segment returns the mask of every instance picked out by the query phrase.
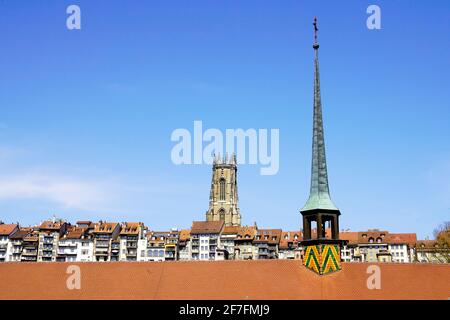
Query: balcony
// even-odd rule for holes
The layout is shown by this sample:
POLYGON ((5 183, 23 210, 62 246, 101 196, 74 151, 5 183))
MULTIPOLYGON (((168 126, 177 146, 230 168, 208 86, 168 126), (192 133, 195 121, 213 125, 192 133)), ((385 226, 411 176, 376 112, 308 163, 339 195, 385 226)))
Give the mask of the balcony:
POLYGON ((35 261, 37 260, 36 256, 23 256, 22 254, 21 261, 35 261))
POLYGON ((37 250, 26 250, 24 251, 23 251, 22 255, 25 256, 36 256, 37 254, 37 250))
POLYGON ((73 242, 59 242, 58 246, 61 247, 77 247, 77 243, 73 242))
POLYGON ((109 242, 103 241, 97 241, 96 243, 96 247, 101 248, 109 248, 109 242))

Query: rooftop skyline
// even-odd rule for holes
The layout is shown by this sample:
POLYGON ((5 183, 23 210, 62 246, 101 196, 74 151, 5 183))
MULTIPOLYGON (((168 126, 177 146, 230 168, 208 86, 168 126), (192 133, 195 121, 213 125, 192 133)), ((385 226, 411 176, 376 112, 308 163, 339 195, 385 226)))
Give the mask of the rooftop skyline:
POLYGON ((185 228, 194 220, 204 220, 208 206, 211 172, 210 165, 174 165, 169 157, 172 148, 171 133, 178 128, 193 130, 194 121, 201 120, 206 128, 280 129, 280 166, 277 175, 261 176, 256 165, 238 165, 239 199, 243 225, 252 225, 255 220, 260 228, 301 229, 300 209, 309 198, 314 62, 312 20, 315 15, 319 20, 321 90, 326 141, 329 186, 333 202, 341 211, 340 228, 356 231, 375 228, 399 232, 416 232, 419 239, 432 236, 433 229, 448 218, 450 206, 450 125, 450 93, 447 76, 450 71, 448 1, 436 1, 433 6, 412 1, 377 1, 382 13, 382 30, 369 30, 366 26, 368 4, 355 1, 341 3, 296 1, 287 1, 280 7, 275 3, 214 1, 181 2, 137 1, 126 3, 117 1, 77 1, 82 13, 82 30, 67 30, 66 23, 68 2, 34 3, 0 2, 0 37, 3 49, 0 53, 0 221, 36 224, 54 215, 69 221, 84 220, 141 221, 154 229, 185 228))

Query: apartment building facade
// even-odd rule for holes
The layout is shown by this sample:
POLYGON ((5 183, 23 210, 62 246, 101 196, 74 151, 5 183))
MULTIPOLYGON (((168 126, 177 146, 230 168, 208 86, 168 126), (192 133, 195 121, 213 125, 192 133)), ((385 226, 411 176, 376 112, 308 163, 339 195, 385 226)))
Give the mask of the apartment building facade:
POLYGON ((39 231, 32 229, 31 229, 23 239, 22 246, 22 248, 21 261, 26 262, 34 262, 38 261, 39 238, 39 231))
POLYGON ((302 237, 301 231, 285 231, 287 232, 282 232, 279 245, 279 254, 278 259, 286 259, 288 260, 295 259, 297 260, 301 258, 301 248, 299 248, 299 243, 302 237))
POLYGON ((147 256, 146 261, 156 262, 160 262, 165 261, 165 247, 166 239, 168 232, 164 231, 152 231, 147 234, 148 243, 147 244, 147 256))
POLYGON ((68 225, 65 221, 53 219, 52 221, 43 221, 39 227, 39 247, 37 260, 41 262, 51 262, 57 260, 57 254, 59 239, 66 233, 68 225))
POLYGON ((119 236, 120 248, 119 261, 141 261, 142 255, 143 250, 145 254, 146 247, 145 242, 140 241, 145 239, 145 228, 143 223, 139 222, 126 222, 122 224, 122 228, 119 236), (141 246, 144 245, 144 247, 141 246))
POLYGON ((17 232, 19 231, 19 227, 18 224, 2 224, 4 223, 0 224, 0 262, 5 262, 10 260, 11 252, 10 254, 11 249, 10 238, 12 236, 17 232))
POLYGON ((63 237, 60 238, 58 245, 57 257, 57 261, 66 262, 89 262, 93 261, 94 244, 93 242, 92 235, 88 233, 88 229, 83 227, 71 226, 63 237))
POLYGON ((281 237, 282 229, 258 229, 256 236, 253 243, 256 248, 256 255, 257 253, 256 259, 278 259, 278 249, 281 237))
POLYGON ((118 239, 121 229, 120 224, 116 222, 105 222, 101 221, 98 223, 96 223, 93 232, 92 231, 93 237, 94 261, 100 262, 111 261, 119 261, 120 242, 118 239))
POLYGON ((244 226, 239 229, 234 242, 234 260, 251 260, 256 259, 257 255, 257 248, 253 244, 257 231, 257 227, 252 227, 244 226))
POLYGON ((224 228, 224 223, 223 219, 218 221, 195 221, 193 222, 190 234, 191 254, 191 260, 211 261, 212 260, 226 259, 225 254, 221 247, 220 238, 224 228))
POLYGON ((180 231, 179 236, 178 247, 179 255, 178 253, 179 260, 185 261, 190 260, 191 256, 190 235, 190 229, 184 229, 180 231))

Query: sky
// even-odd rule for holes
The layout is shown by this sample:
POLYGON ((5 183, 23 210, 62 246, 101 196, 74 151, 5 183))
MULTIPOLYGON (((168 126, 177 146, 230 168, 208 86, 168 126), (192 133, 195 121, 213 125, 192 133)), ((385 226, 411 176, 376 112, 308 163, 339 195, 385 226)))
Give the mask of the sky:
POLYGON ((239 198, 243 224, 251 225, 256 221, 259 228, 301 229, 300 209, 308 198, 310 179, 313 83, 313 17, 318 16, 319 27, 321 87, 331 197, 341 211, 340 228, 355 231, 377 228, 397 232, 416 232, 419 238, 432 237, 433 229, 450 217, 450 18, 450 2, 400 0, 378 1, 255 1, 218 0, 174 1, 128 1, 0 0, 0 220, 31 226, 54 216, 73 222, 78 220, 141 221, 154 230, 190 227, 193 220, 203 220, 208 207, 211 172, 210 165, 175 165, 171 159, 172 133, 181 127, 193 132, 194 121, 202 121, 204 129, 279 129, 279 171, 274 175, 260 175, 260 165, 243 164, 238 167, 239 198), (381 10, 381 30, 367 29, 367 6, 377 4, 381 10), (68 5, 79 5, 81 12, 81 29, 69 30, 66 25, 68 5))

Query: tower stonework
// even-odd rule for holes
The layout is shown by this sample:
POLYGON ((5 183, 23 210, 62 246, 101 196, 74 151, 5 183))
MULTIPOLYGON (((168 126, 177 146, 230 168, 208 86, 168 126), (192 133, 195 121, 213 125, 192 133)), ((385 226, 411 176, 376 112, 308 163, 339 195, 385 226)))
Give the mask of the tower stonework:
POLYGON ((237 170, 236 158, 234 154, 229 160, 227 155, 225 158, 215 157, 212 170, 212 177, 209 204, 209 208, 206 214, 206 221, 224 221, 226 226, 241 226, 241 217, 238 203, 237 170))
POLYGON ((306 267, 321 275, 340 270, 341 266, 340 254, 341 240, 339 240, 339 217, 341 213, 331 200, 329 190, 325 148, 320 87, 319 64, 318 53, 319 45, 317 41, 317 20, 315 17, 314 22, 314 36, 315 40, 313 46, 315 55, 314 64, 314 92, 313 115, 313 133, 310 195, 305 205, 300 211, 303 218, 303 240, 301 243, 304 249, 304 253, 303 262, 306 267), (331 237, 326 237, 326 222, 329 222, 331 226, 331 237), (311 226, 314 222, 317 225, 316 232, 312 232, 311 226))

